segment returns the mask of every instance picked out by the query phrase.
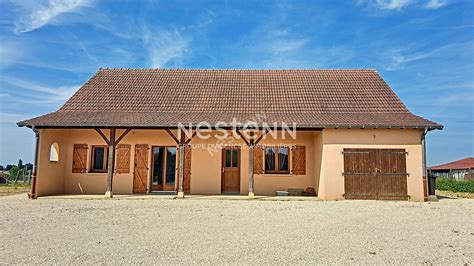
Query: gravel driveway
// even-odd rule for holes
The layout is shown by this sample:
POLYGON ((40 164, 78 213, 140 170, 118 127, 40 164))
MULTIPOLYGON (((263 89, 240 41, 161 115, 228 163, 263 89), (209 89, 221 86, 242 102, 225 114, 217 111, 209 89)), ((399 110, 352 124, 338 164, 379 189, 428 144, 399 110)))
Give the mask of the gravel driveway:
POLYGON ((304 263, 395 263, 472 264, 474 260, 474 200, 460 199, 447 199, 434 203, 389 202, 375 201, 340 201, 336 202, 314 201, 253 201, 219 200, 166 200, 160 199, 124 200, 39 199, 35 201, 27 200, 25 195, 0 197, 0 264, 21 263, 100 264, 157 263, 177 263, 181 264, 198 263, 276 263, 281 264, 304 263))

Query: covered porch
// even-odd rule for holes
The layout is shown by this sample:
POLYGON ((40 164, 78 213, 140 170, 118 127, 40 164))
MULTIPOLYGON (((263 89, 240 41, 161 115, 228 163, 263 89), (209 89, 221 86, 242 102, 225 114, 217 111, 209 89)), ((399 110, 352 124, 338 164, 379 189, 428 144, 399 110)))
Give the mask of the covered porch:
POLYGON ((273 135, 263 130, 227 130, 233 137, 222 140, 213 135, 208 140, 197 137, 198 131, 187 133, 175 128, 36 128, 37 138, 37 164, 31 197, 54 195, 91 195, 110 198, 117 196, 121 197, 140 196, 144 195, 182 198, 186 196, 203 195, 232 196, 236 199, 243 197, 251 198, 275 195, 276 191, 292 188, 304 189, 311 187, 317 192, 322 150, 322 129, 298 130, 296 138, 282 138, 283 131, 278 131, 273 135), (167 192, 173 195, 155 195, 156 192, 167 192), (275 154, 273 160, 265 153, 275 154))

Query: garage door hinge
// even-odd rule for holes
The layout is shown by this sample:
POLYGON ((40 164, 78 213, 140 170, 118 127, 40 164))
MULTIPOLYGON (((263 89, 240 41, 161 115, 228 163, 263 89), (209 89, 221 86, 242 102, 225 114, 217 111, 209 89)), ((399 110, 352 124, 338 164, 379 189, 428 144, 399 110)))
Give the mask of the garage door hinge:
POLYGON ((365 151, 342 151, 341 154, 368 154, 371 152, 365 151))

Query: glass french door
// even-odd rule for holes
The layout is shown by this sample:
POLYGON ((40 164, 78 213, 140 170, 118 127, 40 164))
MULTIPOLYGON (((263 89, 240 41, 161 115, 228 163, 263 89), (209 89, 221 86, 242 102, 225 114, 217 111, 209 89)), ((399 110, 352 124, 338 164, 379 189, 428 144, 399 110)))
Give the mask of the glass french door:
POLYGON ((153 157, 152 174, 152 191, 172 191, 175 189, 176 171, 176 147, 153 147, 152 150, 153 157))

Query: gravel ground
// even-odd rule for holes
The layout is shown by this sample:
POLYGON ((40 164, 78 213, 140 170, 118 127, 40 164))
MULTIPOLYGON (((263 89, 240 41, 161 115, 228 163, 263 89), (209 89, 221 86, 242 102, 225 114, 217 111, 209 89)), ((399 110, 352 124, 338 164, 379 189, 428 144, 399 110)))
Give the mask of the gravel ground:
POLYGON ((195 263, 215 264, 268 263, 288 264, 299 263, 395 263, 472 264, 474 260, 474 200, 464 199, 445 199, 435 203, 388 202, 376 201, 288 201, 198 200, 194 199, 176 200, 153 199, 137 200, 116 200, 42 199, 31 201, 24 195, 0 197, 0 264, 25 263, 93 264, 166 263, 190 264, 195 263))

